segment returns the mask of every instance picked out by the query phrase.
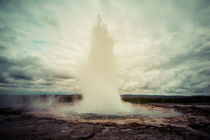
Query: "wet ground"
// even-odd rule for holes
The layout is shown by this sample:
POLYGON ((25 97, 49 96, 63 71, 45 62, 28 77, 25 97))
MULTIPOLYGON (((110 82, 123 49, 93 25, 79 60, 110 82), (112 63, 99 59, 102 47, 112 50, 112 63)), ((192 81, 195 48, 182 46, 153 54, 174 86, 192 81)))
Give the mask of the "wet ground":
POLYGON ((71 114, 59 115, 51 114, 46 110, 34 112, 28 110, 28 109, 22 108, 0 107, 0 139, 18 139, 22 140, 27 139, 41 139, 59 139, 78 140, 82 139, 101 140, 133 140, 131 139, 137 140, 139 139, 150 140, 205 140, 210 139, 210 104, 192 104, 188 105, 178 104, 143 104, 144 107, 155 110, 170 111, 179 112, 175 115, 171 116, 159 116, 151 117, 153 116, 130 115, 105 115, 88 113, 84 114, 71 114))

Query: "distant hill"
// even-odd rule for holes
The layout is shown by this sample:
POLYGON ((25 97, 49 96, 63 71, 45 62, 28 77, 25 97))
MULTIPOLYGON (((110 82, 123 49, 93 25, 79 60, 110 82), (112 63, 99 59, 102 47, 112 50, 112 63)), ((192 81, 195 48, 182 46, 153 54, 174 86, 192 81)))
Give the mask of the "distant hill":
MULTIPOLYGON (((136 103, 180 103, 184 104, 193 103, 209 103, 210 105, 210 96, 174 96, 156 95, 139 95, 123 94, 125 95, 121 95, 122 100, 127 102, 136 103)), ((71 95, 0 95, 0 104, 5 103, 14 102, 19 103, 19 102, 23 103, 27 103, 36 100, 47 100, 51 98, 55 99, 56 101, 63 102, 71 102, 76 100, 80 100, 82 99, 82 95, 80 94, 73 94, 71 95)))
POLYGON ((173 96, 157 95, 137 95, 123 94, 125 95, 121 95, 122 100, 133 103, 210 103, 210 96, 196 96, 198 95, 194 96, 173 96))

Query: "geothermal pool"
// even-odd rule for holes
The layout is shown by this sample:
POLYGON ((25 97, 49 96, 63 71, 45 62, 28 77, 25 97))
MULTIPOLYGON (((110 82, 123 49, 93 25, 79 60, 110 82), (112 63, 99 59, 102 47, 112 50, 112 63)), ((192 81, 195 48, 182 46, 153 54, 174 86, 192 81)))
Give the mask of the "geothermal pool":
POLYGON ((181 115, 181 113, 176 111, 173 109, 164 108, 160 107, 156 107, 151 105, 133 105, 129 104, 132 108, 133 106, 133 111, 131 112, 124 112, 106 113, 102 113, 88 112, 84 113, 84 112, 77 111, 74 105, 72 104, 60 103, 56 103, 51 107, 47 108, 43 108, 39 109, 40 108, 33 109, 35 110, 30 113, 35 114, 37 114, 43 116, 53 116, 53 117, 62 119, 66 120, 70 120, 95 121, 99 121, 97 122, 103 121, 107 121, 114 120, 112 121, 121 120, 126 120, 124 119, 134 120, 140 118, 163 118, 176 117, 180 115, 181 115))
POLYGON ((26 111, 29 113, 40 116, 51 117, 58 118, 66 120, 79 120, 88 121, 93 120, 97 121, 112 120, 116 121, 117 120, 123 120, 127 119, 134 120, 140 118, 161 118, 176 117, 182 115, 181 113, 173 109, 174 108, 159 107, 152 104, 134 104, 120 100, 127 108, 123 111, 119 112, 103 112, 103 113, 92 111, 92 112, 88 110, 86 111, 82 110, 82 112, 81 113, 80 107, 80 103, 82 103, 82 99, 74 99, 76 95, 50 96, 41 96, 37 95, 33 96, 26 95, 24 96, 18 95, 14 95, 12 96, 1 96, 0 103, 1 101, 0 107, 8 107, 27 110, 26 111), (72 100, 68 101, 69 98, 72 98, 72 100))
POLYGON ((89 118, 102 119, 111 118, 109 119, 122 118, 129 118, 148 117, 173 117, 181 114, 172 109, 169 109, 157 107, 146 105, 139 105, 135 104, 133 105, 128 103, 124 103, 131 108, 129 112, 122 112, 106 113, 102 113, 88 112, 84 113, 84 112, 77 111, 74 105, 71 106, 67 105, 58 104, 53 108, 59 112, 60 109, 61 113, 58 114, 61 114, 66 117, 74 117, 78 116, 80 118, 89 118))
POLYGON ((42 97, 38 96, 1 96, 0 101, 0 136, 4 139, 24 139, 28 138, 33 139, 39 138, 40 139, 49 139, 53 138, 58 139, 71 139, 75 140, 84 139, 115 139, 119 140, 124 139, 171 139, 171 138, 180 140, 189 139, 201 139, 206 140, 210 138, 209 132, 210 122, 209 116, 210 108, 209 103, 197 104, 174 104, 168 103, 160 104, 156 103, 134 104, 130 104, 135 110, 134 112, 104 113, 80 113, 73 109, 77 103, 81 102, 81 100, 77 100, 70 102, 66 102, 58 101, 62 98, 68 98, 65 96, 61 96, 57 97, 51 96, 42 97))

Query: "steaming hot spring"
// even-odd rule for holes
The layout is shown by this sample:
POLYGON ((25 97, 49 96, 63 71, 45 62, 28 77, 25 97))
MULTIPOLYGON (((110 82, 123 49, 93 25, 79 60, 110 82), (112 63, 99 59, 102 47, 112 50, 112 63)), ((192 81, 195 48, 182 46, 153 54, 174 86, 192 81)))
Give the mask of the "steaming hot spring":
MULTIPOLYGON (((145 117, 169 117, 179 115, 179 113, 173 110, 169 109, 168 110, 161 108, 154 108, 154 105, 151 109, 147 104, 147 106, 139 105, 133 105, 129 103, 122 101, 119 92, 118 94, 117 73, 117 62, 115 56, 113 52, 114 42, 109 33, 106 26, 99 15, 97 22, 93 29, 91 38, 90 43, 90 50, 89 55, 87 61, 83 63, 81 67, 80 76, 80 85, 82 88, 82 100, 78 100, 70 103, 62 103, 58 101, 52 97, 47 99, 50 101, 40 105, 45 111, 41 111, 35 112, 41 115, 53 115, 57 117, 61 117, 67 119, 102 120, 111 119, 136 118, 144 116, 145 117)), ((37 104, 40 104, 40 103, 35 103, 37 108, 37 104)))
POLYGON ((162 0, 153 1, 141 0, 127 0, 123 1, 105 0, 95 0, 91 1, 79 0, 38 0, 0 0, 0 140, 23 140, 27 139, 36 140, 123 140, 210 140, 210 19, 210 0, 193 0, 189 1, 177 0, 172 1, 162 0), (98 13, 104 16, 96 15, 98 13))

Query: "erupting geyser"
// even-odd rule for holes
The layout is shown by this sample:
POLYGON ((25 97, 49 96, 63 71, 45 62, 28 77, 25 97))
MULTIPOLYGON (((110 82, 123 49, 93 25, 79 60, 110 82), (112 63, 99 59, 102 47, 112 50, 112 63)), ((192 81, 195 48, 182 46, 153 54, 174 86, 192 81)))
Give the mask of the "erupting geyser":
POLYGON ((121 100, 121 98, 118 92, 117 79, 117 72, 116 61, 115 56, 113 51, 114 43, 113 39, 109 35, 106 25, 101 20, 100 16, 98 16, 98 20, 96 25, 93 29, 91 39, 91 43, 90 41, 91 48, 88 59, 85 65, 82 69, 81 74, 81 83, 83 98, 82 102, 78 105, 77 112, 84 113, 113 113, 126 112, 129 110, 129 106, 125 105, 121 100))
POLYGON ((109 35, 106 25, 101 20, 100 16, 98 16, 98 20, 96 25, 93 29, 90 44, 90 50, 88 58, 85 64, 81 68, 80 81, 83 97, 82 101, 77 103, 77 104, 68 108, 68 117, 75 113, 81 113, 79 116, 84 113, 93 113, 92 116, 97 114, 102 115, 101 117, 108 115, 114 115, 125 116, 129 117, 129 115, 151 116, 153 117, 156 116, 160 117, 161 116, 173 116, 178 114, 173 111, 166 112, 159 110, 151 110, 145 107, 141 106, 135 107, 128 103, 123 102, 118 91, 117 68, 115 56, 113 51, 114 43, 113 39, 109 35), (71 112, 69 114, 69 108, 71 112))

